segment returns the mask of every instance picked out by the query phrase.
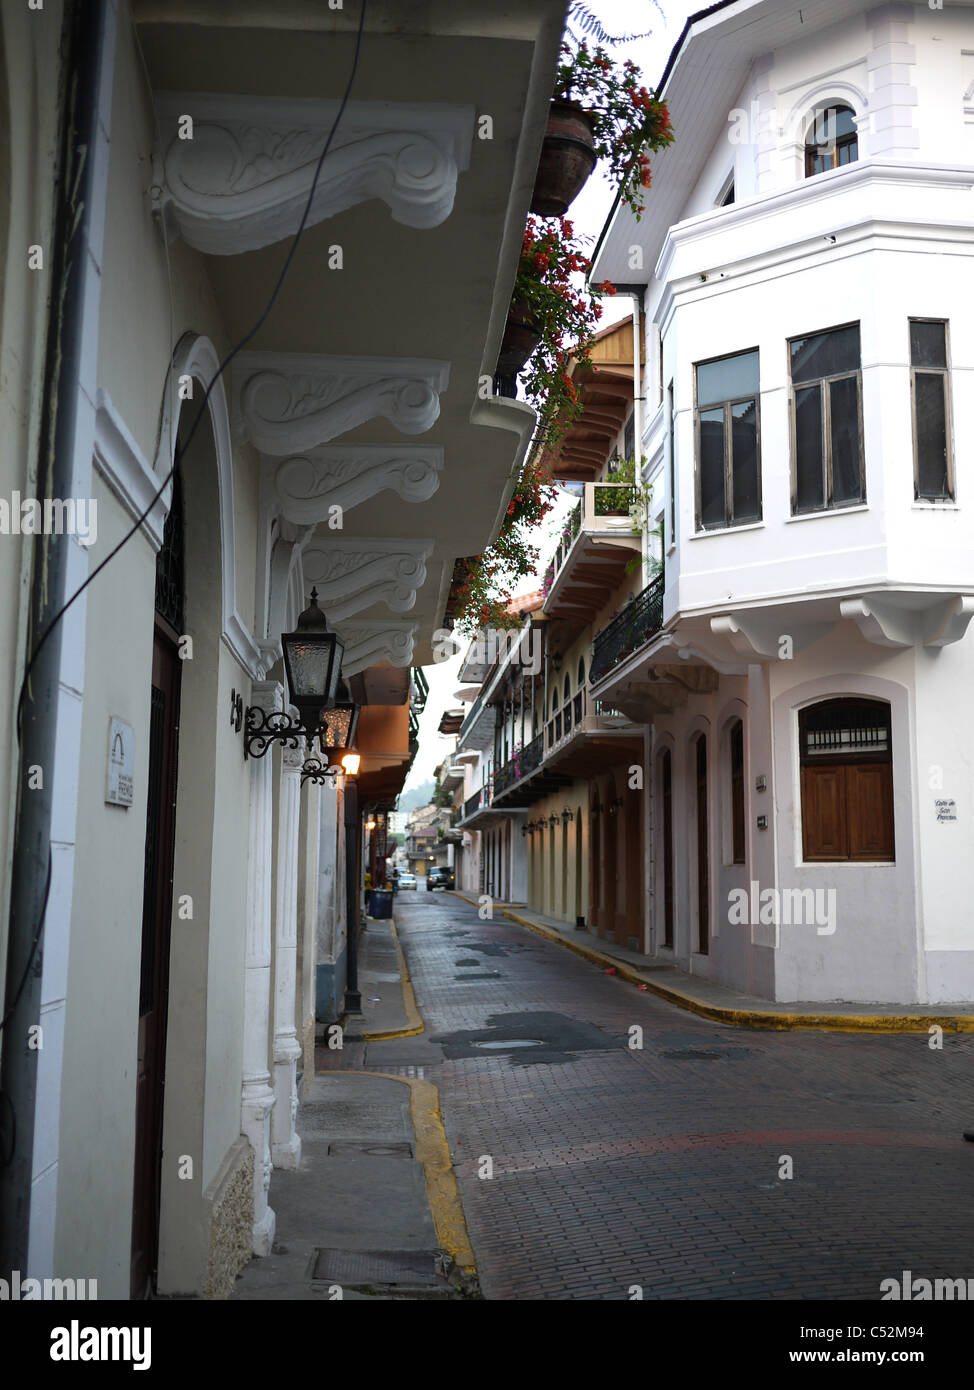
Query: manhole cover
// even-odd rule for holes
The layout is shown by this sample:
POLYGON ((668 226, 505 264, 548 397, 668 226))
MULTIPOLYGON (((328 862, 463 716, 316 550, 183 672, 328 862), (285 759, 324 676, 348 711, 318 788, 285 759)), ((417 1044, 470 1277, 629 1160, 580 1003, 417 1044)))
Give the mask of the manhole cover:
POLYGON ((310 1279, 354 1287, 359 1285, 420 1288, 427 1287, 443 1287, 437 1273, 437 1261, 441 1252, 400 1250, 382 1251, 348 1251, 329 1248, 316 1248, 313 1252, 310 1279))
POLYGON ((493 1050, 506 1051, 515 1049, 526 1048, 544 1045, 543 1040, 535 1039, 509 1039, 507 1040, 494 1040, 478 1042, 474 1042, 472 1046, 485 1050, 493 1050))
POLYGON ((412 1157, 412 1145, 407 1142, 380 1143, 374 1142, 358 1142, 337 1140, 330 1143, 328 1147, 328 1155, 338 1155, 346 1153, 366 1154, 372 1156, 393 1156, 412 1157))

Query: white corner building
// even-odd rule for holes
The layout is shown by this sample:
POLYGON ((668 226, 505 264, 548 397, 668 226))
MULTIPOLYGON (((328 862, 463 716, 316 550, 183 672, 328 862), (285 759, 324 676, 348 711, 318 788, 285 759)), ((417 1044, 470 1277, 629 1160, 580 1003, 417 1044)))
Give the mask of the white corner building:
POLYGON ((726 986, 778 1001, 958 1002, 974 998, 974 859, 970 851, 974 784, 974 631, 974 5, 819 0, 735 0, 690 18, 659 88, 669 105, 676 143, 653 158, 653 182, 640 223, 619 203, 596 250, 592 279, 646 287, 642 450, 663 563, 662 605, 652 584, 595 638, 594 695, 649 725, 646 951, 726 986))

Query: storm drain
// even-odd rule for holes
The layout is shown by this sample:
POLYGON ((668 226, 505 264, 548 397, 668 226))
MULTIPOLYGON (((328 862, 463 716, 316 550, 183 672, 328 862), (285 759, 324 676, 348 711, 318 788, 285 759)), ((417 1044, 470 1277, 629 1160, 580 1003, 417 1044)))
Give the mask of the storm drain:
POLYGON ((462 982, 492 980, 503 978, 501 972, 473 972, 455 976, 455 982, 462 982))
POLYGON ((389 1143, 369 1142, 358 1142, 338 1140, 328 1144, 328 1156, 346 1154, 363 1154, 372 1156, 395 1157, 412 1157, 413 1151, 410 1142, 393 1142, 389 1143))
POLYGON ((355 1288, 364 1286, 371 1290, 443 1288, 443 1281, 437 1272, 443 1263, 443 1255, 438 1251, 391 1250, 387 1251, 351 1251, 329 1248, 316 1248, 313 1252, 310 1279, 355 1288))
POLYGON ((748 1055, 747 1049, 733 1048, 734 1049, 719 1050, 689 1049, 664 1051, 660 1054, 663 1059, 680 1060, 686 1059, 697 1060, 716 1060, 748 1055))
POLYGON ((472 1046, 485 1050, 494 1050, 503 1051, 540 1046, 544 1045, 543 1040, 535 1039, 508 1039, 506 1040, 496 1040, 473 1042, 472 1046))

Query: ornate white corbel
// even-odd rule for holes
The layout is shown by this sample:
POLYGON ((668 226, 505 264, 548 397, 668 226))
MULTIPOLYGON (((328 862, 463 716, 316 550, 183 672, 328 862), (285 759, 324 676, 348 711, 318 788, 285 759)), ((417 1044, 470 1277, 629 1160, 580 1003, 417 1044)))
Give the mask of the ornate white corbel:
POLYGON ((274 492, 283 516, 297 524, 315 524, 329 521, 334 507, 347 511, 384 490, 393 489, 405 501, 414 503, 428 500, 438 490, 443 462, 443 449, 437 446, 411 445, 352 445, 322 446, 280 461, 265 458, 261 461, 272 470, 274 492))
MULTIPOLYGON (((163 146, 156 156, 157 204, 169 232, 177 229, 189 244, 208 254, 231 255, 263 247, 295 233, 304 210, 321 153, 339 110, 337 101, 167 92, 156 97, 163 146)), ((312 226, 358 203, 374 198, 384 200, 396 221, 415 228, 434 228, 452 212, 459 171, 468 168, 475 114, 473 107, 406 103, 347 103, 319 174, 307 223, 312 226)))
POLYGON ((928 611, 925 617, 923 641, 925 645, 942 647, 961 640, 965 635, 974 614, 974 597, 956 595, 928 611))
POLYGON ((411 664, 416 632, 419 624, 414 622, 352 621, 345 623, 337 623, 336 629, 344 642, 345 648, 342 664, 342 675, 347 678, 383 660, 397 667, 405 667, 411 664))
POLYGON ((756 612, 714 616, 709 620, 712 634, 726 640, 735 652, 749 663, 755 663, 790 658, 827 633, 831 623, 791 622, 785 617, 756 612))
POLYGON ((254 352, 240 354, 232 367, 232 406, 234 423, 239 436, 250 440, 264 454, 282 457, 311 449, 381 415, 406 434, 421 434, 432 426, 440 414, 439 395, 448 386, 450 366, 447 362, 405 358, 341 357, 282 353, 254 352))
POLYGON ((917 638, 917 615, 913 612, 896 607, 872 596, 861 598, 845 599, 840 602, 840 612, 843 619, 855 622, 864 638, 870 643, 893 648, 904 648, 914 645, 917 638))
POLYGON ((318 539, 309 545, 303 555, 304 581, 317 587, 320 605, 331 626, 381 601, 393 612, 407 612, 414 607, 418 590, 426 581, 426 561, 434 549, 434 540, 363 539, 343 537, 318 539))

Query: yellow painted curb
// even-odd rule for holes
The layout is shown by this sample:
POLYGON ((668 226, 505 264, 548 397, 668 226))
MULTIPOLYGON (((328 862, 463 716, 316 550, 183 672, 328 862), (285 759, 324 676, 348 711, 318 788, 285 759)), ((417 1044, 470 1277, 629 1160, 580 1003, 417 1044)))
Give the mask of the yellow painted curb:
MULTIPOLYGON (((767 1010, 751 1010, 706 1004, 679 988, 658 983, 651 976, 632 967, 620 959, 572 941, 508 909, 504 909, 504 916, 549 941, 560 945, 595 964, 615 970, 619 979, 646 986, 647 991, 703 1018, 732 1025, 783 1031, 812 1030, 876 1033, 922 1033, 937 1025, 947 1032, 974 1033, 974 1015, 942 1014, 885 1015, 881 1014, 788 1014, 767 1010)), ((480 904, 462 893, 455 894, 475 907, 480 904)))
POLYGON ((389 919, 393 942, 399 965, 404 1007, 410 1026, 403 1029, 365 1033, 360 1036, 366 1041, 379 1041, 417 1035, 425 1032, 425 1025, 416 1005, 415 996, 404 954, 402 950, 394 920, 389 919))
POLYGON ((317 1072, 318 1076, 364 1075, 395 1081, 410 1087, 410 1109, 415 1141, 415 1157, 423 1166, 429 1206, 440 1247, 450 1255, 460 1273, 466 1277, 476 1278, 477 1270, 442 1117, 438 1089, 432 1082, 379 1072, 324 1069, 317 1072))

